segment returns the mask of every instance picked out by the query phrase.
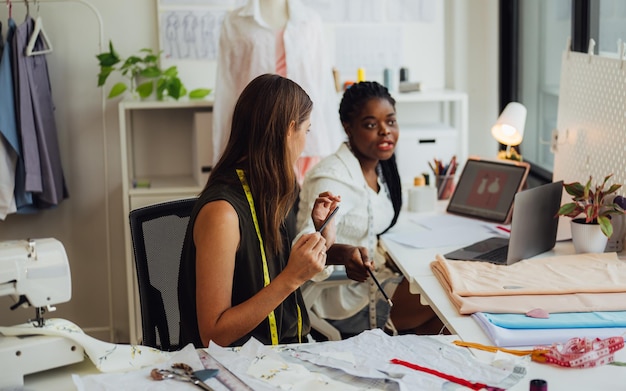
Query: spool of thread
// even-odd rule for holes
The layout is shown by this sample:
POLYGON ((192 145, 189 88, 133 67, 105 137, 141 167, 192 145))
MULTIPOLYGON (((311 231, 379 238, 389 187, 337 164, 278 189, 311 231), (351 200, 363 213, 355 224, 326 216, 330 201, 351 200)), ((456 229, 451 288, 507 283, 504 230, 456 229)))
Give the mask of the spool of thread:
POLYGON ((383 74, 383 83, 386 88, 390 91, 392 91, 393 87, 393 72, 390 68, 385 68, 383 74))
POLYGON ((365 72, 364 68, 358 68, 357 73, 357 82, 361 82, 366 80, 365 76, 365 72))
POLYGON ((400 68, 400 82, 404 82, 409 80, 409 72, 408 68, 404 67, 400 68))
POLYGON ((340 78, 339 71, 336 67, 332 69, 333 77, 335 85, 336 92, 340 92, 342 91, 340 78))
POLYGON ((534 379, 530 381, 530 386, 529 391, 547 391, 548 389, 547 381, 546 381, 542 379, 534 379))

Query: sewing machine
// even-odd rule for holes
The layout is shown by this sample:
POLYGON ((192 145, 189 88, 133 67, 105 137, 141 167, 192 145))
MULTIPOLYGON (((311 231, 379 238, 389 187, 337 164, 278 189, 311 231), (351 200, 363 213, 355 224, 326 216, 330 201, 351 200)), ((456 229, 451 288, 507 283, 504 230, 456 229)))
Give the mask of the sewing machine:
MULTIPOLYGON (((36 328, 45 326, 45 320, 43 316, 46 311, 55 311, 53 305, 69 301, 71 297, 71 278, 68 259, 64 247, 58 240, 51 238, 32 240, 17 240, 0 242, 0 296, 10 296, 15 302, 11 309, 19 307, 34 307, 36 318, 27 320, 36 328)), ((0 360, 2 364, 0 380, 0 389, 23 386, 23 376, 29 374, 82 361, 84 357, 83 348, 70 340, 62 337, 37 335, 11 337, 0 334, 0 360)))

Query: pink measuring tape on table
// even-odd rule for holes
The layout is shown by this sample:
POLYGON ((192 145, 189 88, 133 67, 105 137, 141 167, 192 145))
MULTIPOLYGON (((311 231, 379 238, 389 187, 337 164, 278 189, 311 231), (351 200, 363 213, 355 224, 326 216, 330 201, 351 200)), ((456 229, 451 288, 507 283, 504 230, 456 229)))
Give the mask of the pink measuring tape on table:
POLYGON ((610 338, 602 339, 572 338, 563 344, 557 343, 550 346, 538 346, 531 350, 518 350, 482 345, 477 343, 461 341, 454 341, 454 345, 494 352, 501 351, 520 356, 530 355, 532 360, 537 362, 554 364, 565 367, 578 368, 587 368, 599 366, 614 362, 614 353, 624 347, 624 336, 615 336, 610 338))
POLYGON ((620 336, 603 339, 572 338, 564 344, 554 344, 548 348, 544 347, 538 347, 533 350, 538 351, 539 355, 546 360, 543 362, 554 364, 565 367, 580 368, 587 368, 604 365, 614 361, 614 353, 624 347, 624 338, 620 336))

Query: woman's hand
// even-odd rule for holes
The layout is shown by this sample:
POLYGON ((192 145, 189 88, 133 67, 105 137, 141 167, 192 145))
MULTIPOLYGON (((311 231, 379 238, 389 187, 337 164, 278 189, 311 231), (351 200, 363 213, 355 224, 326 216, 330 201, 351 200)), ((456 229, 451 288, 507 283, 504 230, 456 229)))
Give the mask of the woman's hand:
POLYGON ((368 250, 364 247, 359 247, 343 244, 334 244, 328 251, 328 264, 345 265, 347 277, 358 282, 364 282, 369 278, 369 274, 368 270, 374 270, 374 266, 373 262, 368 255, 368 250))
POLYGON ((341 201, 341 197, 330 192, 324 192, 319 194, 314 203, 311 214, 316 230, 318 230, 325 220, 341 201))
MULTIPOLYGON (((314 203, 311 214, 312 219, 316 230, 319 230, 323 223, 338 206, 341 200, 341 197, 330 192, 324 192, 319 194, 314 203)), ((331 220, 322 231, 322 235, 326 238, 327 248, 331 246, 334 243, 336 235, 336 230, 335 225, 331 220)))
POLYGON ((295 285, 294 289, 298 287, 310 279, 323 270, 326 264, 326 239, 318 232, 314 233, 306 234, 300 237, 291 249, 287 265, 283 273, 291 277, 295 285))

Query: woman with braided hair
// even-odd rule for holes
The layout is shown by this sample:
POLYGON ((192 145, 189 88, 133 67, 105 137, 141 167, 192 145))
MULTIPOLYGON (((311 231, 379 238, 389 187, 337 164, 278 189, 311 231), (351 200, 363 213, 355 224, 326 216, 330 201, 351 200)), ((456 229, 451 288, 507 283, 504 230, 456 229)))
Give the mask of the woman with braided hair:
POLYGON ((303 290, 316 288, 313 284, 326 278, 337 268, 345 267, 346 275, 355 282, 326 288, 310 308, 320 317, 325 319, 340 331, 343 337, 354 335, 366 329, 387 327, 402 332, 412 332, 432 334, 441 330, 442 324, 431 309, 420 304, 418 296, 409 294, 408 284, 389 261, 378 245, 378 237, 396 224, 402 205, 402 193, 399 174, 394 153, 399 134, 394 100, 385 87, 376 82, 365 81, 353 85, 345 91, 339 109, 340 119, 348 139, 334 154, 325 158, 307 173, 301 189, 298 217, 298 230, 302 233, 314 231, 311 220, 311 205, 322 189, 341 195, 341 208, 335 217, 336 231, 336 241, 327 251, 327 267, 313 279, 303 290), (369 277, 368 269, 372 270, 388 295, 393 297, 393 309, 379 292, 375 282, 369 277))

